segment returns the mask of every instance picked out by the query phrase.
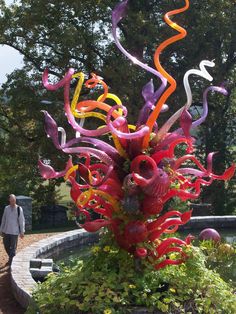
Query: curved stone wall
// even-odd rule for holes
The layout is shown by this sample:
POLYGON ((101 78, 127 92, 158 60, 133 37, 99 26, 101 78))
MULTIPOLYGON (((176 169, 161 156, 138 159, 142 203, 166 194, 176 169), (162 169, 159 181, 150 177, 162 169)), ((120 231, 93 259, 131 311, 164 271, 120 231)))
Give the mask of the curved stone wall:
POLYGON ((25 308, 27 308, 31 300, 32 291, 36 288, 37 284, 33 279, 29 270, 30 266, 30 260, 34 258, 44 258, 52 255, 66 249, 77 246, 82 246, 90 244, 95 242, 98 238, 98 234, 94 233, 89 233, 80 229, 58 234, 40 241, 22 250, 14 257, 13 262, 11 268, 11 280, 12 290, 15 297, 18 302, 25 308))
POLYGON ((223 228, 236 230, 236 216, 231 215, 227 215, 223 216, 196 216, 191 218, 189 222, 182 226, 180 226, 179 230, 203 229, 206 228, 223 229, 225 229, 223 228))

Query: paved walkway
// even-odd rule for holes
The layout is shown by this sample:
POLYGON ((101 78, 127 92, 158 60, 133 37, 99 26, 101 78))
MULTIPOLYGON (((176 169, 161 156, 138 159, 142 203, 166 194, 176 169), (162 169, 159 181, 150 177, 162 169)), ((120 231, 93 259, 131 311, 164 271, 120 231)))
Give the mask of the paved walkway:
MULTIPOLYGON (((12 294, 11 290, 10 281, 10 271, 9 267, 5 265, 8 259, 3 246, 3 242, 1 236, 0 238, 0 314, 22 314, 25 312, 23 308, 19 305, 12 294)), ((38 234, 26 235, 23 240, 19 238, 18 245, 18 251, 30 245, 34 242, 38 241, 44 238, 54 235, 56 233, 51 233, 49 234, 38 234)))

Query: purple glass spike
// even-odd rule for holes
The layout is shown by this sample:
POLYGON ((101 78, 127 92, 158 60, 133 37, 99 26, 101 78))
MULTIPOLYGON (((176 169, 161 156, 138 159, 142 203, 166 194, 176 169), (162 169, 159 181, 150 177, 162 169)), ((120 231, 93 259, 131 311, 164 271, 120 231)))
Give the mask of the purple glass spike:
POLYGON ((122 18, 126 15, 128 0, 126 0, 116 5, 117 6, 113 9, 112 14, 112 20, 115 25, 117 25, 122 18))
POLYGON ((188 137, 190 136, 190 131, 192 124, 192 117, 190 113, 186 110, 184 109, 181 115, 180 120, 180 125, 183 131, 185 136, 188 137))
POLYGON ((44 113, 45 121, 45 129, 47 136, 51 138, 54 144, 57 149, 60 149, 61 147, 58 140, 58 127, 56 122, 51 116, 48 112, 43 110, 42 112, 44 113))

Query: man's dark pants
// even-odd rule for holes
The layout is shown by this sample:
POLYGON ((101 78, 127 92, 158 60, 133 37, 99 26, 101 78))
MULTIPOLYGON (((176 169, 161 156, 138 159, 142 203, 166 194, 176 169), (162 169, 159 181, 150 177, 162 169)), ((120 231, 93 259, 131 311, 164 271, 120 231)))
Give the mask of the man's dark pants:
POLYGON ((18 235, 4 234, 3 237, 3 241, 5 249, 9 257, 9 261, 11 262, 16 253, 17 244, 18 240, 18 235))

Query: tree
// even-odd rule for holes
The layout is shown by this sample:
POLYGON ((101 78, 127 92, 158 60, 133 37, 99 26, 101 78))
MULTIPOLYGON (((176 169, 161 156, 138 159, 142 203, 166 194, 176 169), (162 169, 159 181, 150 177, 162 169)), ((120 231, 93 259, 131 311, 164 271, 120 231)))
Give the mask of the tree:
MULTIPOLYGON (((47 154, 42 152, 49 152, 52 156, 56 153, 45 139, 44 133, 43 122, 39 120, 44 116, 40 112, 44 106, 40 103, 41 87, 32 78, 27 75, 23 69, 15 72, 8 78, 8 82, 3 87, 0 94, 1 99, 0 114, 0 165, 0 203, 2 208, 7 201, 7 197, 10 193, 27 195, 31 195, 34 201, 38 206, 45 203, 45 196, 51 196, 46 198, 47 203, 55 199, 55 187, 59 182, 51 182, 49 187, 42 184, 43 180, 39 177, 37 167, 37 161, 40 155, 44 158, 47 158, 47 154), (54 193, 46 194, 50 188, 54 193), (44 198, 40 192, 40 191, 44 191, 44 198)), ((37 211, 35 206, 35 215, 37 211)))
MULTIPOLYGON (((2 166, 10 155, 16 157, 22 168, 18 173, 23 173, 23 161, 25 157, 25 146, 36 154, 28 162, 29 170, 25 180, 35 177, 35 166, 39 153, 47 157, 52 150, 50 143, 42 139, 42 117, 38 112, 44 108, 40 102, 44 99, 62 101, 62 93, 47 93, 41 86, 41 73, 47 66, 55 77, 61 77, 68 67, 73 67, 88 74, 94 71, 103 77, 113 92, 120 96, 129 110, 129 115, 135 122, 138 109, 143 103, 141 92, 142 87, 152 76, 134 65, 121 54, 114 45, 110 34, 111 26, 111 11, 118 1, 112 0, 97 1, 93 0, 83 1, 50 1, 46 3, 38 0, 22 0, 7 8, 3 1, 0 2, 0 44, 6 44, 18 50, 24 56, 25 68, 10 75, 8 81, 2 88, 2 102, 0 126, 4 142, 8 149, 1 152, 2 166), (14 132, 10 133, 12 121, 16 116, 20 119, 21 125, 14 124, 14 132), (6 118, 3 111, 7 107, 9 112, 6 118)), ((200 1, 195 0, 191 2, 189 11, 172 18, 188 30, 188 36, 183 40, 174 44, 162 53, 161 60, 163 65, 176 79, 179 87, 168 101, 170 112, 162 115, 157 124, 161 125, 168 115, 184 104, 186 97, 182 87, 182 79, 185 72, 192 67, 198 67, 199 62, 204 59, 215 59, 216 67, 209 70, 214 77, 214 86, 226 80, 230 94, 226 97, 215 95, 210 95, 209 106, 209 116, 203 128, 201 145, 198 150, 201 157, 210 151, 220 151, 216 157, 214 167, 220 173, 233 159, 234 152, 231 132, 235 127, 235 120, 231 119, 231 114, 235 113, 236 101, 234 80, 235 76, 236 49, 235 45, 236 31, 232 24, 236 17, 235 2, 228 0, 206 0, 200 1)), ((119 25, 121 41, 131 54, 152 65, 152 57, 157 45, 174 33, 172 29, 162 22, 162 17, 165 12, 182 6, 184 1, 130 0, 128 14, 119 25)), ((232 182, 228 188, 221 182, 220 187, 221 193, 217 193, 218 183, 206 191, 203 201, 210 199, 216 211, 220 213, 230 200, 227 193, 236 193, 232 182)), ((194 101, 201 103, 202 90, 210 84, 197 76, 191 79, 194 101)), ((58 106, 46 109, 56 114, 59 121, 63 124, 63 118, 58 106)), ((154 82, 156 89, 160 83, 156 78, 154 82)), ((34 183, 29 180, 31 189, 34 183)), ((83 93, 89 93, 85 89, 83 93)))

